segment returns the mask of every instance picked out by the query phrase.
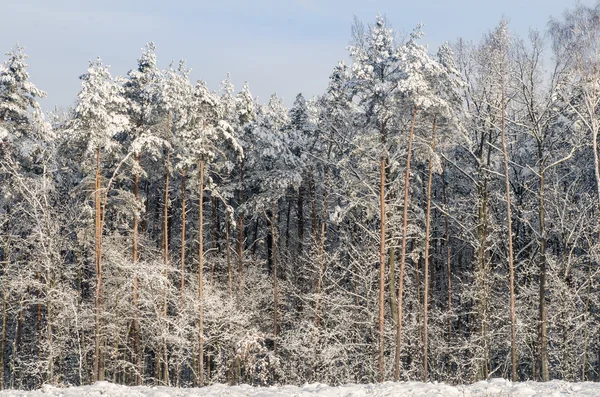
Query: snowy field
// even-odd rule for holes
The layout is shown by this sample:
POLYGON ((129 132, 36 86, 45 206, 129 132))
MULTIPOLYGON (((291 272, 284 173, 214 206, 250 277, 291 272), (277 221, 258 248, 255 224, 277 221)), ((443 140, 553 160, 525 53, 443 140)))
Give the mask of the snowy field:
POLYGON ((108 382, 99 382, 94 385, 64 389, 47 386, 40 390, 27 392, 10 390, 0 391, 0 397, 32 397, 43 396, 66 397, 94 397, 98 396, 109 397, 192 397, 199 396, 222 397, 302 397, 306 396, 331 397, 385 397, 389 396, 408 397, 426 396, 489 397, 497 396, 516 397, 600 396, 600 383, 569 383, 561 381, 554 381, 546 383, 527 382, 521 383, 513 383, 499 378, 466 386, 451 386, 443 384, 437 384, 413 382, 394 383, 390 382, 374 385, 348 385, 335 387, 319 384, 312 384, 299 387, 293 386, 284 386, 259 388, 246 385, 238 386, 215 385, 199 389, 183 389, 164 387, 129 387, 112 384, 108 382))

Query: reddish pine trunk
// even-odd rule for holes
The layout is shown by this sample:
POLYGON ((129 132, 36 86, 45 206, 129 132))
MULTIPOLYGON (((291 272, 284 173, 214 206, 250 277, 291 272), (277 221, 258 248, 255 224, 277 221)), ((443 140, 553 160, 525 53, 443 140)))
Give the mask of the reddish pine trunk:
POLYGON ((96 381, 104 380, 104 371, 101 356, 101 349, 102 339, 101 332, 102 298, 102 264, 101 260, 102 250, 102 226, 101 203, 101 169, 100 146, 96 150, 97 164, 95 178, 95 192, 94 196, 95 206, 95 262, 96 276, 95 311, 95 342, 93 368, 93 380, 96 381))
MULTIPOLYGON (((317 283, 317 293, 315 309, 315 325, 318 327, 320 324, 320 296, 322 287, 322 283, 324 267, 324 254, 325 246, 326 228, 327 206, 327 188, 324 184, 323 203, 323 210, 322 215, 320 235, 319 258, 318 278, 317 283)), ((326 184, 327 178, 327 173, 326 171, 324 179, 326 184)))
MULTIPOLYGON (((238 232, 237 245, 238 267, 238 288, 241 293, 243 286, 243 256, 244 224, 244 220, 243 216, 240 211, 238 215, 237 226, 238 232)), ((238 212, 243 200, 244 171, 244 162, 245 161, 241 160, 240 165, 239 187, 238 194, 238 212)))
MULTIPOLYGON (((140 344, 139 310, 138 301, 139 296, 138 285, 137 265, 138 259, 138 237, 139 219, 137 214, 139 202, 139 175, 136 171, 134 178, 134 188, 133 186, 136 206, 133 222, 133 246, 132 253, 134 268, 134 272, 132 298, 132 302, 134 310, 133 331, 133 353, 136 369, 135 384, 139 386, 142 382, 141 373, 142 375, 142 370, 140 344)), ((139 153, 136 157, 136 161, 139 167, 140 159, 139 153)))
POLYGON ((433 154, 435 149, 436 117, 434 115, 432 131, 431 151, 432 153, 429 162, 427 193, 426 224, 425 237, 424 271, 424 281, 423 322, 423 381, 427 383, 428 377, 428 324, 429 272, 429 259, 431 208, 431 196, 433 169, 433 154))
POLYGON ((408 146, 407 160, 405 176, 405 185, 403 206, 403 217, 402 240, 401 257, 399 273, 398 309, 398 315, 396 341, 395 358, 394 380, 398 382, 400 375, 400 357, 402 342, 403 308, 403 292, 407 242, 407 225, 408 211, 409 191, 412 145, 414 136, 414 132, 417 114, 417 107, 414 105, 413 112, 413 118, 411 123, 408 146))
MULTIPOLYGON (((165 164, 165 178, 163 212, 163 223, 162 227, 163 233, 163 242, 162 246, 163 260, 163 275, 166 284, 168 281, 169 251, 169 216, 168 212, 169 206, 169 193, 170 171, 170 149, 167 145, 165 164)), ((169 377, 168 354, 167 344, 165 339, 163 339, 162 354, 163 363, 161 367, 160 361, 161 357, 160 353, 157 358, 157 366, 159 374, 158 378, 163 380, 165 384, 169 384, 169 377)), ((168 288, 165 284, 165 289, 163 293, 163 323, 166 327, 168 310, 168 302, 167 298, 168 288)), ((172 117, 170 112, 168 115, 167 138, 167 144, 170 144, 171 123, 172 117)))
POLYGON ((385 246, 386 223, 385 202, 385 176, 386 160, 384 155, 382 155, 380 166, 380 258, 379 281, 379 304, 378 327, 379 338, 378 347, 378 382, 383 382, 384 376, 384 314, 385 308, 384 304, 385 288, 385 246))

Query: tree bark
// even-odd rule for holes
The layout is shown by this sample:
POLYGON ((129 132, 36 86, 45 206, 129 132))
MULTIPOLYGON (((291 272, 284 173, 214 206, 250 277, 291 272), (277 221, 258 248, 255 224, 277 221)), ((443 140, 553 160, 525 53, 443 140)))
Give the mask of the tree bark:
MULTIPOLYGON (((479 164, 478 169, 479 180, 477 186, 477 191, 480 202, 478 206, 478 224, 477 229, 479 245, 477 251, 477 256, 476 283, 478 287, 477 296, 477 323, 478 331, 481 335, 481 347, 483 351, 481 355, 481 365, 478 370, 476 376, 476 380, 486 379, 489 372, 489 346, 487 342, 488 338, 488 320, 489 316, 488 303, 488 276, 489 268, 486 245, 488 236, 488 209, 489 199, 487 170, 491 163, 492 144, 485 145, 486 141, 486 131, 482 131, 478 155, 479 164), (487 146, 487 153, 484 151, 487 146)), ((488 143, 491 142, 491 131, 488 135, 488 143)))
MULTIPOLYGON (((181 172, 181 240, 180 263, 180 307, 179 312, 183 315, 184 307, 185 272, 185 263, 186 241, 186 199, 185 195, 186 183, 185 185, 187 168, 183 168, 181 172)), ((177 387, 180 387, 182 367, 183 367, 183 363, 177 364, 177 373, 176 377, 177 387)))
MULTIPOLYGON (((137 265, 138 259, 138 239, 139 219, 138 215, 139 199, 139 174, 137 171, 134 176, 134 188, 133 186, 136 207, 134 212, 133 227, 133 242, 132 257, 134 268, 132 299, 132 303, 134 311, 133 330, 133 352, 134 364, 136 369, 136 373, 134 377, 136 385, 141 385, 142 381, 141 375, 143 370, 141 363, 140 338, 139 313, 138 296, 139 298, 138 285, 137 265)), ((139 167, 140 161, 140 157, 139 153, 136 157, 136 161, 139 167)))
POLYGON ((425 233, 424 273, 424 285, 423 308, 423 382, 427 382, 428 378, 428 323, 429 273, 429 255, 430 235, 431 213, 431 196, 433 169, 433 165, 432 162, 435 149, 436 127, 436 116, 434 116, 432 129, 431 152, 429 163, 427 190, 426 226, 425 233))
MULTIPOLYGON (((397 301, 396 278, 396 241, 392 233, 390 236, 390 242, 387 246, 388 279, 388 297, 393 325, 396 328, 398 319, 397 301)), ((393 201, 395 198, 395 193, 392 189, 389 193, 388 201, 393 201)), ((390 171, 387 167, 385 177, 387 182, 390 180, 390 171)), ((388 214, 386 212, 386 219, 388 214)))
MULTIPOLYGON (((382 152, 380 167, 380 250, 379 254, 380 258, 379 281, 379 304, 378 327, 379 340, 378 343, 378 382, 383 382, 384 378, 384 346, 385 340, 384 336, 385 288, 385 268, 386 254, 385 256, 386 244, 385 238, 386 236, 386 219, 385 196, 385 180, 386 158, 384 152, 382 152)), ((385 144, 385 137, 382 136, 383 143, 385 144)), ((385 147, 381 150, 385 151, 385 147)))
MULTIPOLYGON (((162 307, 163 326, 167 327, 168 301, 167 297, 168 291, 168 286, 169 246, 169 194, 170 172, 170 141, 172 116, 169 111, 167 122, 167 143, 165 163, 165 178, 163 202, 162 246, 163 266, 163 276, 165 280, 165 288, 163 292, 163 309, 162 307)), ((168 354, 166 339, 163 338, 162 354, 157 355, 158 378, 168 385, 169 381, 168 354)))
POLYGON ((413 110, 413 117, 410 129, 408 146, 407 161, 405 175, 405 184, 403 206, 403 217, 402 240, 401 257, 399 274, 398 309, 398 315, 396 341, 395 358, 394 380, 398 382, 400 375, 400 358, 402 342, 403 308, 403 292, 407 242, 407 223, 408 213, 409 191, 410 173, 411 161, 412 145, 414 137, 414 132, 418 108, 414 105, 413 110))
POLYGON ((101 347, 102 343, 101 326, 102 306, 103 302, 102 297, 102 263, 101 259, 102 251, 102 225, 101 202, 101 151, 99 146, 96 151, 96 156, 95 191, 94 195, 95 207, 95 259, 96 281, 95 308, 95 340, 93 370, 93 381, 99 381, 104 380, 104 371, 101 356, 101 347))
POLYGON ((244 178, 244 160, 241 160, 240 165, 239 185, 238 192, 238 211, 237 230, 238 234, 237 243, 238 271, 238 287, 240 294, 243 287, 243 275, 244 271, 243 266, 243 252, 244 230, 244 218, 241 212, 240 208, 243 202, 244 178))
POLYGON ((325 171, 324 180, 323 205, 321 224, 320 236, 319 253, 318 264, 319 262, 317 285, 317 291, 315 309, 315 324, 318 328, 320 324, 320 301, 324 268, 324 261, 325 241, 326 235, 327 201, 327 171, 325 171))

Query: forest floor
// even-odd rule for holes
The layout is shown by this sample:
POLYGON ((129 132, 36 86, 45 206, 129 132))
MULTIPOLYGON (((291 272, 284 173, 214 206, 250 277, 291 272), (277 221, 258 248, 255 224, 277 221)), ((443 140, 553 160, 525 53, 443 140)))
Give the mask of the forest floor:
POLYGON ((553 397, 565 396, 576 397, 600 396, 600 383, 585 382, 581 383, 571 383, 560 381, 553 381, 545 383, 529 382, 513 383, 500 378, 464 386, 451 386, 446 384, 410 382, 358 385, 330 386, 319 384, 308 384, 300 387, 290 386, 256 387, 245 385, 236 386, 214 385, 199 389, 194 387, 189 389, 165 387, 128 387, 105 382, 99 382, 93 385, 68 388, 59 388, 47 386, 35 391, 24 391, 10 390, 0 391, 0 397, 94 397, 98 396, 109 397, 224 397, 361 397, 385 397, 389 396, 414 397, 420 396, 457 397, 553 397))

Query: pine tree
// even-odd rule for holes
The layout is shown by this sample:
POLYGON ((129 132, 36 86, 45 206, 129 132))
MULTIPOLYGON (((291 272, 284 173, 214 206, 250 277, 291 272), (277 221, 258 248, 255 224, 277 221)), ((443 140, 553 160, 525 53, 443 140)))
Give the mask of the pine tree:
MULTIPOLYGON (((129 109, 129 122, 132 128, 130 139, 135 150, 132 171, 134 181, 133 185, 134 203, 135 207, 133 213, 132 260, 135 266, 139 257, 139 215, 141 208, 139 191, 140 177, 143 172, 140 163, 144 140, 148 136, 149 129, 155 126, 157 119, 160 83, 160 71, 157 64, 154 43, 150 42, 145 47, 138 61, 137 68, 129 71, 127 80, 124 84, 124 96, 126 97, 129 109)), ((139 293, 138 272, 135 268, 133 277, 132 302, 134 313, 134 318, 131 325, 133 336, 134 362, 136 370, 135 384, 141 384, 143 371, 140 341, 139 308, 139 293)))
MULTIPOLYGON (((25 61, 27 57, 22 46, 16 44, 14 48, 6 54, 8 58, 0 67, 0 163, 3 168, 0 178, 2 197, 0 203, 3 222, 2 244, 0 262, 0 274, 2 274, 2 330, 0 334, 0 390, 4 389, 5 383, 4 371, 6 363, 5 356, 6 352, 8 317, 7 306, 9 302, 8 281, 5 276, 13 260, 11 253, 13 244, 9 235, 16 218, 13 219, 15 211, 10 209, 17 203, 13 202, 17 192, 12 192, 14 178, 21 180, 19 174, 23 173, 37 172, 45 154, 42 148, 44 142, 51 138, 51 130, 45 124, 41 110, 37 100, 46 96, 45 92, 38 89, 34 84, 29 81, 29 75, 25 61)), ((13 350, 20 347, 14 345, 13 350)), ((17 354, 14 350, 13 356, 17 354)))
POLYGON ((96 281, 95 298, 95 320, 93 372, 93 380, 104 380, 103 333, 103 325, 102 321, 103 313, 102 245, 103 228, 105 222, 106 208, 112 177, 107 186, 102 183, 102 153, 110 154, 116 152, 120 149, 117 142, 114 138, 116 134, 127 129, 128 121, 125 115, 125 102, 122 87, 113 81, 107 66, 98 58, 95 62, 91 62, 86 74, 81 76, 82 85, 69 127, 69 132, 73 134, 75 140, 83 141, 86 159, 95 158, 95 164, 89 167, 95 169, 94 196, 94 207, 95 247, 94 254, 96 281))

